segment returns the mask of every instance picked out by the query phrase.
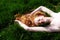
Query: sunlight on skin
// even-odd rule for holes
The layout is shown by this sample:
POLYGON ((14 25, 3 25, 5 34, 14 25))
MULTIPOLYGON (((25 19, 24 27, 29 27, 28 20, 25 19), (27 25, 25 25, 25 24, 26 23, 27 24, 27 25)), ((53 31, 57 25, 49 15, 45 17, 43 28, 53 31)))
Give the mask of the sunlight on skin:
MULTIPOLYGON (((50 25, 46 26, 46 27, 30 27, 26 25, 21 22, 19 20, 14 20, 19 23, 20 26, 23 27, 25 30, 28 30, 28 31, 41 31, 41 32, 44 32, 45 31, 45 32, 60 32, 60 19, 59 19, 60 15, 59 16, 60 12, 59 12, 59 14, 54 13, 53 11, 50 10, 51 10, 43 6, 38 7, 37 9, 35 9, 33 12, 30 13, 32 14, 37 11, 40 10, 49 14, 49 15, 51 15, 51 18, 54 18, 51 21, 50 25)), ((41 19, 41 18, 40 18, 41 19)), ((37 20, 36 20, 37 21, 37 20)), ((41 20, 40 21, 41 21, 41 20)), ((45 22, 45 21, 44 22, 45 22)), ((38 24, 38 23, 37 23, 38 24)))

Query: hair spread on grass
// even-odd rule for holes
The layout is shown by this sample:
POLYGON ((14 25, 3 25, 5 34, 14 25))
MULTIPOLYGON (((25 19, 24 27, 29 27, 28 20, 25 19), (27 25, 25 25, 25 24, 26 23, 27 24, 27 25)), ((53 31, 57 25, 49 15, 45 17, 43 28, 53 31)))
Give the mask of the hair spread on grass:
POLYGON ((34 19, 38 16, 42 16, 40 15, 46 16, 44 12, 40 11, 38 11, 34 13, 31 15, 30 13, 22 14, 24 15, 19 14, 19 13, 15 15, 15 20, 19 20, 20 21, 28 26, 34 26, 32 27, 37 26, 39 26, 34 23, 34 19))

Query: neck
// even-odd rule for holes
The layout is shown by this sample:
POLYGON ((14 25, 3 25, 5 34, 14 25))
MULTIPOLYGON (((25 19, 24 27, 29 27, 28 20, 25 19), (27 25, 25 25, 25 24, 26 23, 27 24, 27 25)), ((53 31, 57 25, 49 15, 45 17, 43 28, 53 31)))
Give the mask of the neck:
POLYGON ((44 17, 47 19, 51 22, 53 19, 52 17, 44 17))

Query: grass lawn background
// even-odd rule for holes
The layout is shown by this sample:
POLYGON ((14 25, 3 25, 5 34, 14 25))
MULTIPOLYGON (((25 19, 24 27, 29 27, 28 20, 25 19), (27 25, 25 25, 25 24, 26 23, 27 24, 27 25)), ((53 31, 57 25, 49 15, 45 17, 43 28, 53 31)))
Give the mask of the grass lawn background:
POLYGON ((50 9, 54 11, 55 12, 59 12, 60 10, 60 0, 0 0, 0 40, 60 40, 60 33, 53 33, 39 32, 30 32, 26 31, 22 28, 16 23, 14 21, 14 16, 16 13, 20 13, 23 14, 30 11, 35 9, 40 6, 45 6, 50 9))

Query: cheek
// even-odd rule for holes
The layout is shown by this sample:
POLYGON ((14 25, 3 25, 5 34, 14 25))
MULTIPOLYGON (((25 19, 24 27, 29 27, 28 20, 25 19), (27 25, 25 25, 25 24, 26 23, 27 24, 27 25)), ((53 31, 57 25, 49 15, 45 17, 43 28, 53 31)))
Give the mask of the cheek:
MULTIPOLYGON (((41 22, 40 19, 40 17, 36 17, 34 20, 34 23, 37 24, 40 22, 41 22)), ((43 21, 43 20, 42 19, 42 21, 43 21)))
POLYGON ((38 22, 37 19, 36 21, 35 19, 34 22, 37 26, 38 22))
POLYGON ((45 19, 44 18, 44 22, 47 22, 49 20, 45 19))

